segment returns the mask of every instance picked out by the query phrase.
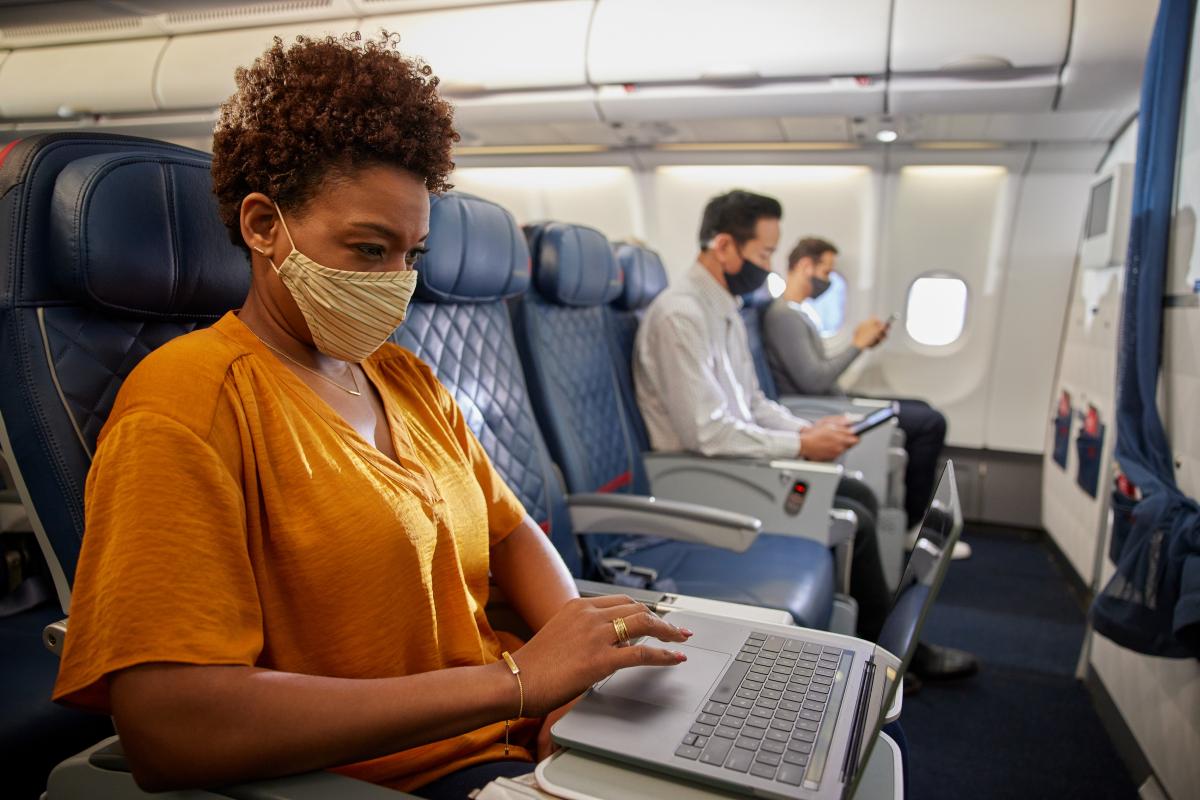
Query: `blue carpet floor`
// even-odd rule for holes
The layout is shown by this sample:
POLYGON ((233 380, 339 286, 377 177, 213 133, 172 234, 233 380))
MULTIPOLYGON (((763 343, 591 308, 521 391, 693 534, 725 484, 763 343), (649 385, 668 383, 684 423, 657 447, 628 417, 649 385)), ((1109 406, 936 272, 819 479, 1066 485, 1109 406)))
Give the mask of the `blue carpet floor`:
POLYGON ((924 640, 970 650, 980 658, 984 668, 977 676, 957 683, 930 684, 904 701, 903 720, 910 751, 910 800, 1056 798, 1099 800, 1136 798, 1137 791, 1096 715, 1086 688, 1072 677, 1084 635, 1084 614, 1047 546, 1034 534, 970 526, 964 536, 975 552, 970 560, 954 562, 925 629, 924 640))

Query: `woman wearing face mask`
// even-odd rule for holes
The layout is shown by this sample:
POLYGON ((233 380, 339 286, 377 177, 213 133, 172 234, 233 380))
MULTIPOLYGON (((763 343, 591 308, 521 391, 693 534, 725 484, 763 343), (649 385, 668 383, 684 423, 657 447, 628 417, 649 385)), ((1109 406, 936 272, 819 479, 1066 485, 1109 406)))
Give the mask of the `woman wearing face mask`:
POLYGON ((100 439, 86 491, 87 532, 74 588, 70 637, 58 677, 57 700, 113 714, 137 781, 147 789, 209 786, 323 768, 431 797, 460 796, 498 775, 525 772, 549 746, 548 725, 588 686, 624 665, 677 665, 683 654, 660 646, 622 646, 640 635, 678 643, 688 636, 623 596, 580 600, 561 560, 494 470, 448 393, 415 357, 384 341, 403 320, 429 224, 428 192, 444 190, 456 133, 428 68, 400 56, 389 38, 363 45, 349 36, 275 45, 237 76, 237 91, 222 107, 214 140, 213 181, 223 218, 235 243, 249 252, 253 280, 243 308, 150 354, 126 380, 100 439), (490 575, 536 635, 525 645, 492 630, 484 614, 490 575))

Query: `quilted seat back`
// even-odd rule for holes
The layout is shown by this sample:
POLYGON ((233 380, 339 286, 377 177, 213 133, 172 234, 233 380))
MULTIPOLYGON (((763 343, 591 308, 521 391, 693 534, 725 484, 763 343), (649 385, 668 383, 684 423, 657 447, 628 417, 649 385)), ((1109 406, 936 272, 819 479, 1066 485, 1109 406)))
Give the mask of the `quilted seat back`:
POLYGON ((610 339, 615 371, 621 390, 623 403, 634 434, 637 447, 643 452, 650 451, 649 438, 637 404, 632 369, 637 330, 645 310, 667 286, 667 274, 660 257, 655 251, 631 243, 621 243, 615 249, 616 260, 623 276, 622 292, 612 301, 610 315, 610 339))
POLYGON ((431 198, 429 252, 418 265, 419 285, 405 322, 391 338, 429 364, 457 401, 469 425, 497 469, 533 519, 546 531, 573 575, 584 578, 587 570, 568 518, 562 492, 532 410, 505 301, 524 292, 529 284, 529 253, 523 236, 509 212, 495 204, 467 194, 453 192, 431 198))
POLYGON ((247 257, 231 244, 217 213, 206 154, 161 142, 114 135, 70 133, 23 139, 4 154, 0 169, 0 355, 5 380, 0 383, 0 438, 52 573, 60 601, 66 611, 84 529, 83 490, 95 442, 124 378, 147 353, 177 336, 215 321, 227 310, 240 305, 250 284, 247 257))
POLYGON ((763 318, 773 298, 765 285, 754 292, 742 296, 743 305, 740 314, 746 328, 749 347, 760 387, 768 399, 778 400, 779 394, 767 360, 763 335, 763 318))
POLYGON ((620 293, 624 283, 612 251, 603 234, 592 228, 553 222, 526 227, 533 265, 533 287, 512 305, 514 328, 535 411, 555 462, 561 468, 569 492, 616 492, 646 494, 646 486, 639 447, 625 413, 609 341, 609 305, 620 293))

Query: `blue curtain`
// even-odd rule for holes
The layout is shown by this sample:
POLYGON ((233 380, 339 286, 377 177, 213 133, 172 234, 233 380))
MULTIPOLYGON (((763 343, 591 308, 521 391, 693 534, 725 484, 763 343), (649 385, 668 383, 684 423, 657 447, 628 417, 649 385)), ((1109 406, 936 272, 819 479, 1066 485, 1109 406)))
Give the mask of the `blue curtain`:
POLYGON ((1194 0, 1162 0, 1146 64, 1141 100, 1137 156, 1119 352, 1116 456, 1125 475, 1142 491, 1143 501, 1135 503, 1119 491, 1114 494, 1114 531, 1109 553, 1118 571, 1092 605, 1092 620, 1097 631, 1126 647, 1161 656, 1200 656, 1200 507, 1180 492, 1175 481, 1170 444, 1157 408, 1158 375, 1161 361, 1162 313, 1174 197, 1178 144, 1186 82, 1194 0))

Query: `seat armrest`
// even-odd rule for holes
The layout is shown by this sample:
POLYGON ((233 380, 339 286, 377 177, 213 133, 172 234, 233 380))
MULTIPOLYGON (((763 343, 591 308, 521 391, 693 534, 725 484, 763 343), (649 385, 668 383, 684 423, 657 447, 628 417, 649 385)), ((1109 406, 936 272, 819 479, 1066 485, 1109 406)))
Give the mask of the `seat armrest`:
POLYGON ((566 499, 574 532, 578 535, 601 534, 626 534, 655 535, 675 540, 699 543, 739 552, 746 551, 757 537, 762 527, 760 520, 746 515, 686 502, 665 500, 651 496, 588 493, 569 495, 566 499))
POLYGON ((793 459, 763 460, 707 457, 689 453, 650 452, 643 455, 652 493, 658 498, 683 501, 750 515, 762 521, 762 530, 770 533, 812 539, 829 546, 829 512, 844 469, 841 465, 793 459))
POLYGON ((214 789, 177 791, 151 795, 141 790, 135 783, 129 770, 119 739, 114 736, 100 742, 57 765, 49 776, 46 795, 49 800, 89 800, 96 797, 112 798, 116 800, 148 800, 153 797, 169 800, 191 800, 233 798, 240 800, 325 800, 332 798, 351 800, 417 800, 416 796, 331 772, 317 771, 286 777, 244 783, 214 789))
POLYGON ((61 658, 65 642, 67 630, 67 617, 61 620, 50 624, 43 629, 42 638, 43 643, 47 650, 61 658))

